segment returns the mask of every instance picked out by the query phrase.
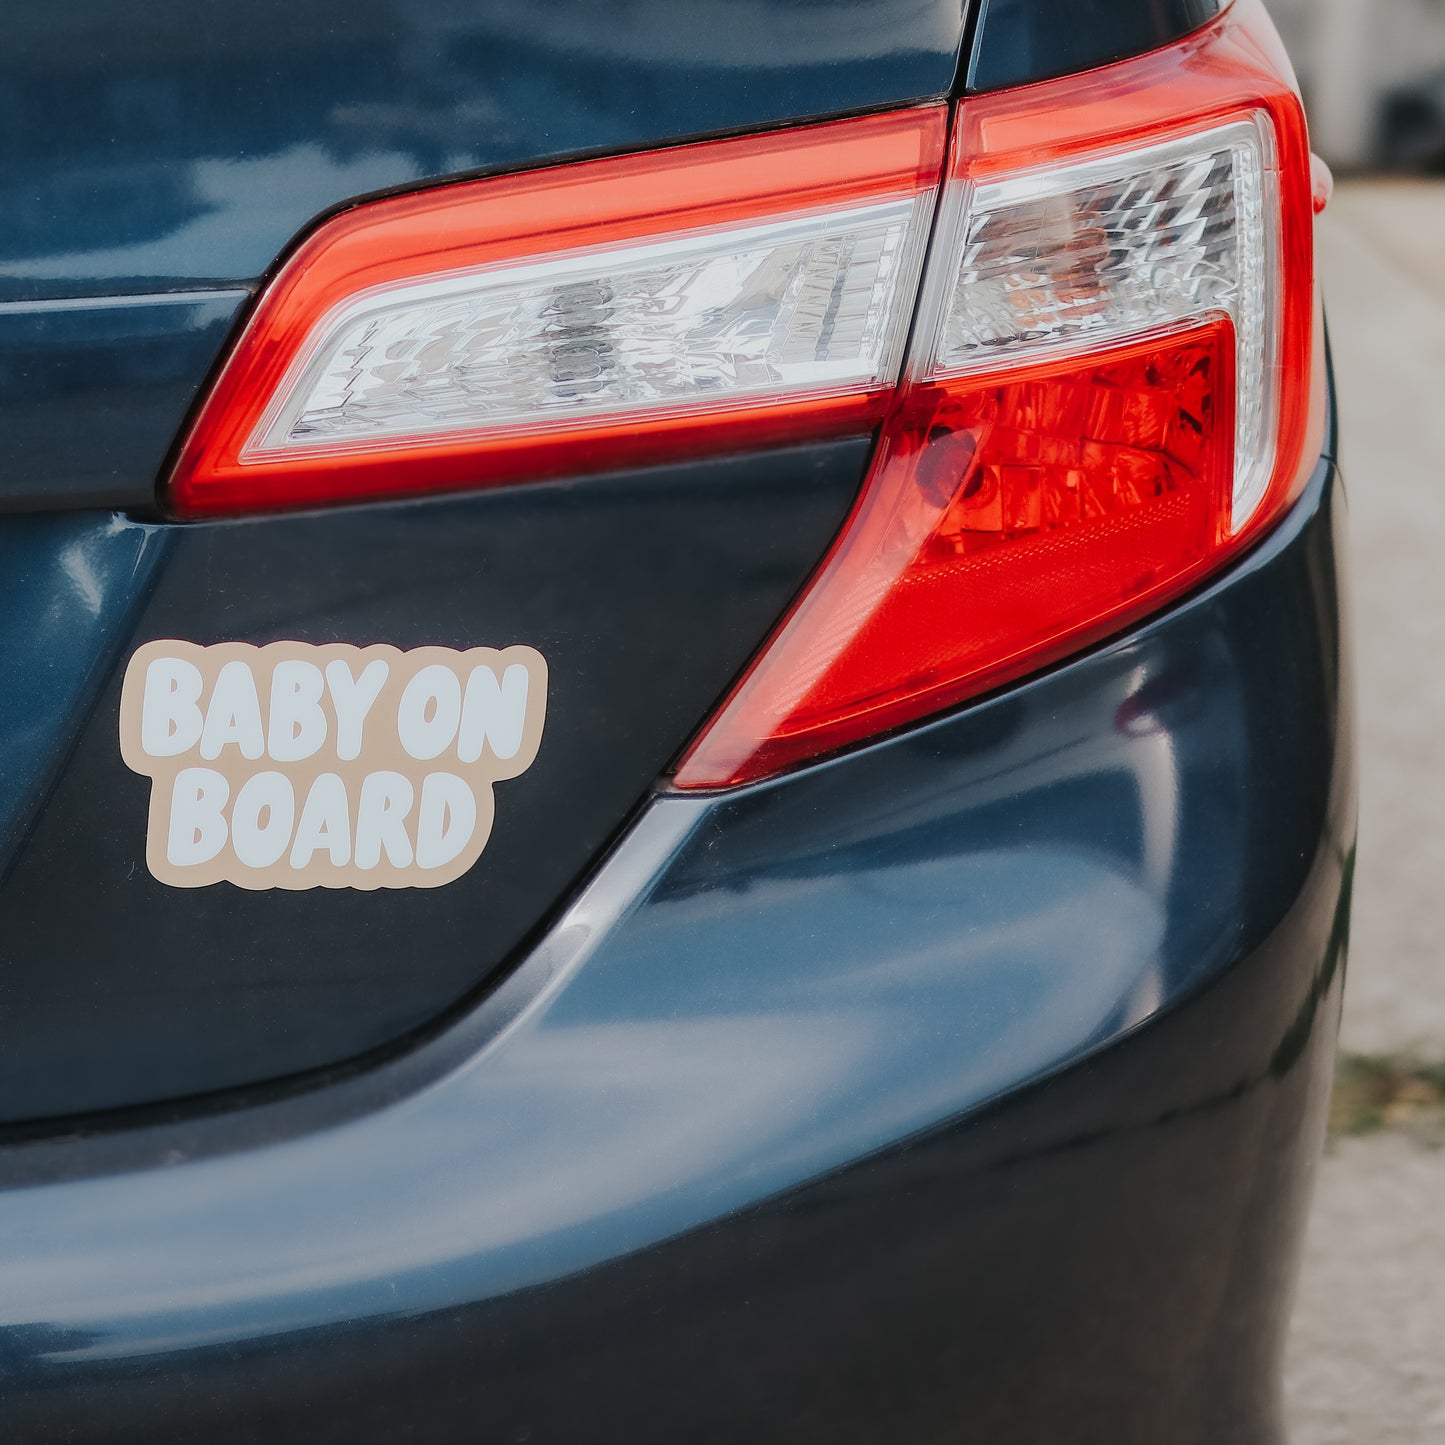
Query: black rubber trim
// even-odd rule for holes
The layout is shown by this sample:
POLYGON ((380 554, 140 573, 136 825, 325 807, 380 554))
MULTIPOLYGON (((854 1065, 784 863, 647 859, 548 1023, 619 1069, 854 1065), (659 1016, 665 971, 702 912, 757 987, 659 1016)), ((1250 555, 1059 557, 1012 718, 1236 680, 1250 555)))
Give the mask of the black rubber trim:
POLYGON ((1085 71, 1144 53, 1176 41, 1219 15, 1230 0, 980 0, 965 88, 970 93, 994 91, 1085 71))

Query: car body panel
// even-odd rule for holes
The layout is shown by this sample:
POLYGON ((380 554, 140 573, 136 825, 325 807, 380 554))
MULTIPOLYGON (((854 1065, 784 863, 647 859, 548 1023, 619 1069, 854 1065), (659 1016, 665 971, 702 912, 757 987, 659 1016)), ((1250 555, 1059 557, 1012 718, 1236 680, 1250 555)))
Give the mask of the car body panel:
POLYGON ((0 511, 49 507, 154 507, 156 484, 181 426, 250 292, 232 289, 165 296, 0 303, 0 511))
POLYGON ((348 1082, 218 1116, 6 1151, 0 1207, 8 1417, 24 1438, 392 1439, 405 1432, 553 1441, 941 1439, 978 1429, 1001 1441, 1277 1441, 1278 1349, 1328 1083, 1345 943, 1356 805, 1349 652, 1337 579, 1341 497, 1327 462, 1283 526, 1226 578, 1132 634, 993 700, 799 774, 712 799, 658 797, 538 949, 478 1011, 425 1047, 348 1082))
POLYGON ((22 604, 50 603, 45 628, 18 604, 0 627, 13 628, 11 713, 13 843, 0 884, 6 926, 0 946, 0 1120, 65 1116, 232 1088, 337 1063, 400 1040, 481 987, 549 914, 629 816, 762 641, 840 525, 860 481, 870 443, 862 439, 439 499, 164 528, 114 517, 13 516, 0 533, 15 558, 22 604), (550 697, 539 756, 522 777, 498 784, 496 825, 480 861, 444 890, 166 888, 146 865, 149 782, 122 761, 117 724, 125 659, 151 640, 179 637, 191 642, 534 647, 548 660, 550 697))
POLYGON ((862 6, 823 0, 637 0, 620 9, 580 0, 405 3, 393 0, 302 7, 270 0, 239 7, 216 0, 154 0, 142 10, 105 0, 88 0, 58 9, 29 2, 6 12, 0 82, 7 110, 0 132, 0 212, 6 215, 0 300, 233 286, 259 278, 313 217, 365 194, 476 172, 543 164, 582 154, 642 149, 709 133, 748 129, 944 96, 953 84, 965 20, 958 0, 871 0, 862 6))

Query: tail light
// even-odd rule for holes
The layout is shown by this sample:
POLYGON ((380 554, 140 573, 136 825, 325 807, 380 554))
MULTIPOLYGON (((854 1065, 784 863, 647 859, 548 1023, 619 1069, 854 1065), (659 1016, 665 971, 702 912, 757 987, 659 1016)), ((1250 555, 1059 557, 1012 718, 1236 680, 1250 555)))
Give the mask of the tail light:
POLYGON ((188 516, 501 483, 685 455, 879 431, 872 468, 852 515, 815 577, 677 769, 679 787, 717 787, 752 780, 958 703, 1097 642, 1201 582, 1272 523, 1302 488, 1324 416, 1313 281, 1311 168, 1302 108, 1260 0, 1241 1, 1182 45, 1084 75, 962 101, 945 151, 945 109, 934 107, 450 187, 355 208, 318 229, 269 286, 182 449, 168 495, 188 516))
POLYGON ((1303 114, 1272 28, 1255 0, 1238 0, 1222 20, 1173 49, 1081 76, 961 102, 954 125, 944 196, 908 360, 856 510, 809 587, 677 769, 679 787, 717 787, 753 779, 961 702, 1099 641, 1201 582, 1274 521, 1307 480, 1310 444, 1322 435, 1322 370, 1316 360, 1310 160, 1303 114))

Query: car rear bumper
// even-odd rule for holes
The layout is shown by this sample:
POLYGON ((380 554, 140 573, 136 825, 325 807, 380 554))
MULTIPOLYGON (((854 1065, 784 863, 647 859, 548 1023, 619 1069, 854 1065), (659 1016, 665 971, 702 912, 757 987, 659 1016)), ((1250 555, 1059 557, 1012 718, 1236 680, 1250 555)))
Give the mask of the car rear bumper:
POLYGON ((10 1146, 0 1156, 0 1394, 10 1439, 394 1440, 401 1437, 545 1441, 989 1441, 1242 1442, 1276 1439, 1278 1354, 1326 1098, 1346 939, 1356 797, 1348 651, 1338 586, 1342 500, 1333 464, 1326 461, 1284 525, 1223 580, 1121 640, 981 705, 796 775, 712 799, 660 794, 536 950, 475 1013, 391 1063, 289 1098, 110 1135, 10 1146))

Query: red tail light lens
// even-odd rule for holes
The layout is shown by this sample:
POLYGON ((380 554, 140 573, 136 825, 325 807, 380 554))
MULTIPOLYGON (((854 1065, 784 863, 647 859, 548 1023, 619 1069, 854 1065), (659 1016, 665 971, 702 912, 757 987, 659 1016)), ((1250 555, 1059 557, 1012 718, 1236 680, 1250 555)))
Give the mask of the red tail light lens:
POLYGON ((1034 368, 1005 381, 917 387, 889 424, 864 503, 820 580, 678 773, 682 786, 740 781, 877 734, 1075 651, 1112 630, 1122 606, 1147 609, 1208 569, 1227 523, 1232 474, 1233 329, 1223 320, 1178 336, 1153 338, 1092 357, 1034 368))
POLYGON ((906 375, 854 515, 809 588, 676 772, 679 787, 717 787, 754 779, 957 703, 1093 644, 1198 583, 1277 517, 1304 484, 1309 440, 1319 441, 1309 153, 1301 107, 1255 0, 1239 0, 1227 17, 1179 48, 1088 75, 962 103, 955 127, 949 178, 906 375))

